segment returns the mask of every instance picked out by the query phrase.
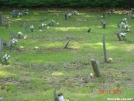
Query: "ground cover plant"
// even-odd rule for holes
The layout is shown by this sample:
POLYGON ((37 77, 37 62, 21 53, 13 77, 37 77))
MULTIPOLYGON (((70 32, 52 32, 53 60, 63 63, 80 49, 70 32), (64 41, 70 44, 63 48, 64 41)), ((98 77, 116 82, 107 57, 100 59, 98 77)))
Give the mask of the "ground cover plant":
POLYGON ((59 10, 52 9, 50 10, 43 10, 41 11, 29 10, 29 14, 20 17, 12 17, 11 11, 3 12, 1 11, 2 15, 5 15, 9 17, 8 22, 10 26, 5 28, 5 21, 0 27, 0 38, 2 38, 2 41, 7 43, 7 46, 3 44, 2 51, 2 63, 0 66, 0 100, 5 101, 54 101, 53 90, 56 89, 58 93, 63 93, 65 99, 72 101, 106 101, 110 98, 130 98, 130 100, 134 100, 134 67, 134 57, 134 34, 133 23, 134 19, 130 19, 127 14, 123 14, 118 10, 113 14, 105 12, 105 19, 103 13, 104 12, 92 12, 88 10, 79 10, 77 14, 71 15, 73 10, 69 9, 63 10, 65 9, 59 10), (119 41, 116 32, 120 33, 120 29, 116 26, 125 18, 127 18, 127 21, 130 26, 130 31, 125 31, 126 35, 119 41), (92 68, 91 61, 92 57, 96 60, 100 71, 101 77, 96 77, 92 68), (105 36, 107 55, 108 63, 105 63, 103 53, 102 38, 103 34, 105 36), (70 17, 67 19, 65 19, 65 13, 69 13, 70 17), (100 21, 104 21, 106 25, 104 29, 100 21), (5 62, 3 56, 10 56, 5 62), (65 49, 64 47, 68 40, 70 41, 65 49), (34 27, 31 32, 30 26, 33 25, 34 27), (12 45, 9 45, 11 41, 12 45), (93 73, 93 76, 89 75, 93 73), (17 41, 13 40, 17 39, 17 41))

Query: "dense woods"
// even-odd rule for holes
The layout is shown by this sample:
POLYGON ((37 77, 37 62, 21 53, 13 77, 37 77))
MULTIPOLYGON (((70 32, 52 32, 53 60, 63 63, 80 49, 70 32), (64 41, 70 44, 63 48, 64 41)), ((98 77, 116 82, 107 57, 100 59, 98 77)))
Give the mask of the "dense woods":
POLYGON ((18 8, 22 8, 26 7, 28 8, 43 7, 57 7, 61 8, 65 7, 63 8, 68 7, 90 7, 88 8, 93 7, 110 7, 108 8, 116 7, 125 8, 129 8, 133 6, 132 4, 134 3, 134 0, 0 0, 0 8, 6 9, 7 8, 14 8, 14 7, 18 8))

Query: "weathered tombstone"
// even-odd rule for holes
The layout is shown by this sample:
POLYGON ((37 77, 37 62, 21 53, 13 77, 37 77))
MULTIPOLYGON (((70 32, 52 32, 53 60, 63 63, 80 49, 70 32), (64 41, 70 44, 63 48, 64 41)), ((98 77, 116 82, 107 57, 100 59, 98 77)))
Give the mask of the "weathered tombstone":
POLYGON ((23 15, 28 15, 28 9, 24 9, 23 11, 23 15))
POLYGON ((97 63, 95 59, 91 59, 91 62, 93 70, 96 76, 99 77, 101 76, 99 71, 97 63))
POLYGON ((5 42, 3 42, 3 47, 6 48, 7 48, 7 43, 5 42))
POLYGON ((0 14, 0 27, 2 24, 2 14, 0 14))
POLYGON ((69 20, 68 19, 66 11, 64 15, 65 16, 65 20, 69 20))
POLYGON ((12 17, 18 17, 18 11, 17 10, 13 10, 12 13, 12 17))
POLYGON ((65 47, 64 45, 64 49, 67 49, 67 47, 70 41, 70 40, 69 38, 66 42, 65 47))
POLYGON ((119 23, 120 32, 122 32, 123 27, 124 29, 125 23, 123 22, 122 21, 120 25, 119 23))
POLYGON ((26 32, 28 32, 28 28, 26 22, 24 22, 24 28, 26 32))
POLYGON ((10 31, 10 36, 11 34, 12 39, 16 38, 16 37, 13 31, 10 31))
POLYGON ((102 24, 103 28, 104 29, 105 29, 106 23, 107 22, 103 22, 103 26, 102 24))
POLYGON ((71 37, 69 33, 67 33, 66 37, 67 39, 71 39, 71 37))
POLYGON ((118 32, 116 34, 118 39, 119 39, 120 42, 121 40, 121 38, 118 32))
POLYGON ((12 46, 12 42, 10 40, 8 43, 8 49, 11 53, 12 46))
POLYGON ((53 93, 54 97, 54 101, 59 101, 58 95, 56 93, 56 89, 54 89, 53 93))
POLYGON ((9 26, 8 19, 6 15, 5 17, 5 28, 8 28, 9 26))
POLYGON ((104 58, 105 64, 107 61, 107 55, 106 57, 107 53, 106 55, 106 49, 105 40, 105 36, 103 34, 102 38, 103 46, 104 58))
POLYGON ((0 61, 2 64, 2 39, 0 37, 0 61))

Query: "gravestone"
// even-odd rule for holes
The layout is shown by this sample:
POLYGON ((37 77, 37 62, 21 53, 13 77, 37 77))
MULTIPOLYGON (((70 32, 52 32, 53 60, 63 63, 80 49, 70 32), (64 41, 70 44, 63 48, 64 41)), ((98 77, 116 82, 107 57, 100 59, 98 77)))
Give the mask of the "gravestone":
POLYGON ((93 70, 96 76, 99 77, 101 76, 99 71, 97 63, 95 59, 91 59, 91 62, 93 70))
POLYGON ((3 42, 3 47, 6 48, 7 48, 7 43, 5 42, 3 42))
POLYGON ((13 31, 10 31, 10 36, 11 34, 12 39, 16 38, 16 37, 13 31))
POLYGON ((105 64, 107 62, 106 49, 105 40, 105 36, 103 34, 102 38, 103 46, 104 58, 105 64))
POLYGON ((28 15, 28 9, 24 9, 23 11, 23 15, 28 15))
POLYGON ((2 39, 0 37, 0 61, 2 64, 2 39))
POLYGON ((12 17, 18 17, 18 11, 17 10, 13 10, 12 13, 12 17))
POLYGON ((6 15, 5 17, 5 28, 8 28, 9 26, 8 19, 6 15))
POLYGON ((102 20, 101 19, 102 28, 105 29, 106 23, 107 22, 105 22, 102 20))
POLYGON ((65 47, 64 45, 64 49, 67 49, 67 47, 70 41, 70 40, 69 38, 66 42, 65 47))
POLYGON ((122 30, 125 26, 125 23, 123 22, 122 21, 120 25, 119 23, 120 32, 122 32, 122 30))
POLYGON ((2 24, 2 14, 0 14, 0 27, 2 24))
POLYGON ((10 40, 8 43, 8 49, 11 53, 12 46, 12 42, 10 40))
POLYGON ((24 22, 24 28, 26 32, 28 32, 28 28, 26 22, 24 22))
POLYGON ((65 16, 65 20, 68 20, 67 13, 65 13, 64 16, 65 16))

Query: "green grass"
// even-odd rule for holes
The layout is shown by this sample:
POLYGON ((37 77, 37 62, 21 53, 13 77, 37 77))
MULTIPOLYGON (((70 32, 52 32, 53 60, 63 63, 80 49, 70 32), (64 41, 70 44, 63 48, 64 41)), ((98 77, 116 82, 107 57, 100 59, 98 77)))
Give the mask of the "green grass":
MULTIPOLYGON (((18 31, 22 31, 23 35, 27 35, 27 39, 18 39, 17 50, 13 49, 10 53, 7 49, 2 48, 2 56, 7 53, 11 56, 9 60, 11 65, 0 65, 0 96, 3 100, 8 101, 54 101, 53 94, 53 89, 56 88, 58 93, 62 92, 64 95, 64 97, 70 101, 107 101, 107 98, 133 98, 134 92, 134 78, 133 80, 134 73, 133 64, 134 58, 134 38, 133 19, 129 19, 128 16, 126 15, 115 14, 111 14, 104 19, 106 22, 106 29, 102 29, 100 22, 102 12, 97 12, 79 11, 79 15, 73 15, 69 21, 64 20, 64 10, 59 11, 53 10, 51 12, 45 11, 36 11, 30 10, 28 15, 16 18, 12 18, 11 12, 2 12, 3 15, 9 16, 9 22, 10 26, 8 29, 4 28, 4 22, 0 29, 0 36, 2 40, 8 42, 11 40, 10 31, 11 30, 15 33, 16 37, 18 31), (115 33, 120 31, 118 30, 117 25, 122 18, 123 20, 124 16, 128 18, 128 24, 131 25, 131 32, 127 32, 126 41, 118 41, 117 37, 115 33), (100 79, 96 77, 92 78, 88 78, 91 72, 93 73, 92 67, 90 62, 92 57, 100 63, 98 65, 101 75, 100 79), (105 63, 103 58, 102 35, 105 35, 106 43, 107 54, 107 58, 111 58, 113 59, 111 63, 105 63), (47 24, 52 20, 54 20, 60 25, 50 26, 42 29, 42 31, 38 30, 39 25, 43 22, 47 24), (19 26, 22 22, 27 22, 28 28, 32 23, 35 27, 34 32, 25 32, 24 28, 19 26), (69 33, 71 37, 71 41, 69 42, 68 49, 63 49, 64 46, 67 40, 67 34, 69 33), (108 93, 105 91, 109 90, 113 91, 118 89, 123 92, 119 94, 108 93), (105 90, 104 94, 98 94, 99 90, 105 90), (39 50, 34 50, 35 45, 39 47, 39 50), (87 82, 83 82, 86 77, 90 80, 87 82), (56 13, 60 13, 60 17, 56 17, 56 13), (90 33, 86 32, 90 28, 92 28, 90 33), (24 46, 24 49, 20 49, 20 46, 24 46), (47 17, 47 19, 44 18, 47 17)), ((71 12, 71 10, 68 11, 71 12)))

